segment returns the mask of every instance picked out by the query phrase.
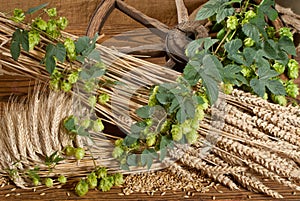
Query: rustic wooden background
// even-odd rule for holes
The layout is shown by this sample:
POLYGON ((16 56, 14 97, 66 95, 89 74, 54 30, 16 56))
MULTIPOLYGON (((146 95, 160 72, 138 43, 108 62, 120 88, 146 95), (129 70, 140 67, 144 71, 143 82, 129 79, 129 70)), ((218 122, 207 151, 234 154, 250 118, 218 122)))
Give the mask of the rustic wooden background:
MULTIPOLYGON (((186 192, 169 192, 163 196, 157 194, 152 197, 139 193, 128 196, 121 196, 117 194, 121 192, 121 188, 114 188, 111 192, 105 193, 94 191, 89 192, 88 195, 82 198, 77 197, 72 190, 73 184, 68 184, 65 188, 59 189, 38 190, 35 192, 19 189, 15 189, 13 185, 6 186, 0 189, 0 200, 90 200, 155 200, 214 200, 212 199, 221 200, 270 200, 270 198, 263 195, 250 193, 245 190, 237 191, 230 191, 223 187, 218 188, 224 193, 219 193, 212 189, 211 192, 204 194, 196 193, 194 197, 184 198, 186 192)), ((68 18, 70 23, 67 31, 77 35, 84 35, 90 18, 100 0, 54 0, 50 2, 50 6, 58 8, 59 14, 68 18)), ((176 9, 174 0, 125 0, 125 2, 152 17, 157 19, 171 27, 177 24, 176 9)), ((105 40, 114 35, 142 27, 142 26, 118 11, 114 11, 105 24, 103 31, 105 35, 105 40)), ((15 76, 0 75, 0 102, 2 97, 6 97, 12 93, 19 94, 24 94, 32 84, 29 79, 25 77, 15 76)), ((0 0, 0 11, 8 13, 17 7, 25 10, 46 2, 43 0, 31 0, 27 1, 13 0, 0 0)), ((286 200, 300 200, 300 196, 287 188, 271 183, 270 184, 273 188, 284 195, 286 200)), ((291 0, 287 1, 281 0, 277 1, 286 6, 290 6, 296 11, 300 12, 300 0, 291 0)), ((201 0, 184 0, 190 13, 201 4, 201 0)), ((150 60, 159 63, 163 60, 150 60)))

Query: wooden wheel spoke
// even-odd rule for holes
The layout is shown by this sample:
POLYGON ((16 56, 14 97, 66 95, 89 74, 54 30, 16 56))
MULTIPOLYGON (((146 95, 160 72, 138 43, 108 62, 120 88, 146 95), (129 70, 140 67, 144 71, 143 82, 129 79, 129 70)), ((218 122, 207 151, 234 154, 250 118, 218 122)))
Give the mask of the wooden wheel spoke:
POLYGON ((159 21, 148 16, 139 11, 133 7, 128 5, 122 1, 120 0, 116 0, 116 8, 117 8, 124 13, 133 19, 142 24, 146 27, 150 29, 150 31, 164 39, 169 31, 169 30, 168 26, 159 21))
POLYGON ((181 23, 187 22, 189 19, 188 11, 184 3, 184 0, 175 0, 177 12, 178 20, 179 25, 181 23))
POLYGON ((119 51, 126 54, 139 55, 153 57, 160 57, 165 55, 165 45, 164 43, 160 43, 160 44, 140 45, 142 46, 133 47, 129 47, 115 48, 119 51))
POLYGON ((98 32, 101 30, 106 20, 111 13, 115 7, 115 0, 102 0, 96 9, 89 23, 86 35, 90 37, 92 37, 98 32))

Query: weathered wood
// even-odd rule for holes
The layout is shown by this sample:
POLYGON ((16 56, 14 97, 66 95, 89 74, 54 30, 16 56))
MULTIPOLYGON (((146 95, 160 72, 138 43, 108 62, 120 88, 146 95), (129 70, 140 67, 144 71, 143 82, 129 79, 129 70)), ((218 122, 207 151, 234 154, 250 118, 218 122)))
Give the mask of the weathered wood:
POLYGON ((93 37, 96 33, 100 32, 106 20, 111 13, 112 11, 115 7, 115 0, 102 0, 96 9, 96 10, 93 15, 88 26, 86 35, 90 37, 93 37))
POLYGON ((122 1, 120 0, 116 0, 116 6, 119 10, 123 12, 138 22, 144 25, 146 27, 151 29, 149 30, 156 34, 162 38, 165 38, 169 30, 168 26, 155 19, 148 16, 139 11, 133 7, 128 5, 122 1))
POLYGON ((175 0, 176 4, 177 11, 178 23, 183 23, 188 21, 189 19, 188 11, 185 5, 183 0, 175 0))

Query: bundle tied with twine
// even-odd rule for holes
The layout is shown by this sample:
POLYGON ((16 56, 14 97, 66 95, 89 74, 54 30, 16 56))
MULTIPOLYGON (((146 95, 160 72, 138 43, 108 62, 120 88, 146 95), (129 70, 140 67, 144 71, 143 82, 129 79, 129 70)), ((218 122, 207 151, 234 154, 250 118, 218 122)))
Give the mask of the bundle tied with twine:
MULTIPOLYGON (((266 186, 259 175, 299 191, 300 169, 299 147, 300 137, 300 108, 291 106, 284 107, 270 103, 258 97, 235 89, 231 95, 220 94, 218 102, 206 111, 205 119, 201 123, 198 129, 200 136, 197 142, 190 146, 176 144, 174 148, 169 151, 169 157, 162 163, 157 161, 152 165, 153 170, 166 169, 152 174, 152 179, 159 180, 162 174, 171 175, 181 181, 182 186, 174 184, 170 187, 158 182, 151 185, 146 180, 149 173, 137 174, 131 174, 125 178, 124 194, 141 191, 153 192, 158 189, 162 191, 168 189, 176 190, 181 188, 199 190, 203 179, 223 184, 233 190, 243 187, 253 191, 260 192, 276 198, 282 198, 282 195, 266 186), (136 185, 132 180, 139 181, 141 185, 136 185)), ((6 156, 1 158, 2 175, 8 175, 8 170, 17 169, 21 171, 40 164, 41 171, 48 175, 47 168, 43 166, 45 156, 60 150, 69 143, 70 137, 63 129, 61 123, 64 118, 71 114, 71 108, 79 98, 84 103, 88 102, 85 97, 79 96, 74 91, 69 94, 54 92, 38 88, 24 100, 13 101, 5 105, 2 113, 3 119, 1 129, 1 149, 6 156)), ((102 116, 104 121, 119 127, 125 132, 129 132, 131 124, 141 119, 135 113, 136 109, 147 104, 150 87, 155 84, 170 82, 174 82, 180 73, 118 52, 102 46, 96 45, 107 68, 106 74, 99 79, 123 83, 119 86, 98 88, 97 94, 106 93, 112 97, 111 104, 107 103, 103 105, 97 103, 95 107, 98 116, 102 116)), ((114 134, 108 134, 101 132, 92 134, 88 140, 82 137, 76 136, 75 146, 85 146, 89 152, 79 164, 71 158, 58 163, 50 174, 54 176, 63 172, 69 177, 78 177, 91 171, 96 166, 106 166, 111 171, 119 171, 118 164, 111 156, 112 142, 119 137, 114 134)), ((53 42, 43 37, 40 45, 30 52, 22 52, 17 62, 12 59, 9 50, 11 37, 16 27, 25 25, 14 23, 1 14, 0 21, 1 64, 6 73, 12 72, 33 78, 42 83, 48 84, 48 74, 45 69, 40 63, 45 53, 45 43, 53 42)), ((31 187, 23 174, 9 174, 17 185, 24 188, 31 187)), ((68 68, 67 64, 58 64, 58 69, 62 71, 68 68)), ((145 171, 147 168, 137 168, 128 173, 145 171)), ((72 63, 73 68, 80 68, 79 63, 72 63)), ((71 34, 62 33, 67 37, 77 38, 71 34)))

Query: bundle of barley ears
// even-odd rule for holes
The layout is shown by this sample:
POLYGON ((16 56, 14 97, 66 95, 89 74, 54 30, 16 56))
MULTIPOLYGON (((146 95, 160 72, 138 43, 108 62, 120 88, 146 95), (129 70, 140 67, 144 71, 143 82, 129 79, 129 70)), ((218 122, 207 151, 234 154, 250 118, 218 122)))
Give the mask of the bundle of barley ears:
MULTIPOLYGON (((163 183, 142 182, 149 178, 160 181, 161 175, 171 175, 178 180, 172 180, 173 186, 162 186, 161 190, 188 188, 199 190, 204 177, 209 180, 223 184, 233 190, 243 187, 253 191, 260 192, 276 198, 283 198, 280 194, 264 184, 257 175, 264 177, 299 191, 300 187, 296 184, 300 179, 300 128, 300 108, 291 106, 283 107, 270 103, 265 100, 239 90, 234 90, 231 95, 221 94, 216 104, 207 110, 205 118, 201 123, 198 130, 200 137, 197 143, 190 146, 184 145, 175 145, 174 149, 169 150, 169 156, 162 165, 159 161, 153 165, 153 170, 166 168, 167 172, 161 171, 156 173, 130 174, 125 181, 124 192, 129 193, 137 191, 154 191, 163 183), (140 185, 132 181, 140 181, 140 185)), ((6 154, 1 158, 0 165, 3 175, 9 174, 16 184, 24 188, 31 186, 26 181, 24 170, 39 165, 48 177, 48 167, 44 165, 44 157, 56 151, 60 151, 69 142, 70 138, 61 125, 62 120, 72 113, 71 107, 77 107, 75 100, 79 99, 84 103, 88 102, 84 96, 79 95, 74 91, 70 94, 52 92, 39 87, 27 98, 13 101, 3 105, 1 128, 1 151, 6 154), (9 170, 19 170, 20 175, 9 170)), ((96 104, 95 109, 97 115, 102 116, 103 120, 122 129, 125 133, 130 131, 130 124, 141 119, 136 115, 135 110, 147 104, 151 85, 167 82, 174 82, 181 73, 117 52, 97 44, 97 48, 100 52, 102 60, 107 66, 107 73, 101 77, 102 81, 118 82, 123 84, 101 87, 96 93, 107 93, 113 98, 106 105, 96 104)), ((119 171, 117 162, 113 160, 110 154, 113 148, 112 142, 119 138, 115 133, 106 133, 93 133, 88 139, 76 135, 76 146, 85 146, 90 154, 78 163, 72 158, 59 163, 52 169, 51 174, 55 176, 63 172, 70 177, 78 177, 93 169, 95 165, 106 166, 112 171, 119 171)), ((3 15, 0 15, 0 48, 1 54, 0 63, 7 74, 13 72, 36 79, 41 83, 47 83, 49 77, 45 68, 40 63, 45 53, 45 44, 53 41, 43 38, 39 46, 29 53, 24 51, 16 62, 11 57, 9 48, 12 34, 17 26, 26 26, 13 23, 3 15)), ((61 64, 57 67, 62 71, 67 68, 67 64, 61 64)), ((80 68, 79 63, 73 63, 72 68, 80 68)), ((77 38, 69 34, 63 33, 69 37, 77 38)), ((137 169, 137 173, 147 168, 137 169)))

